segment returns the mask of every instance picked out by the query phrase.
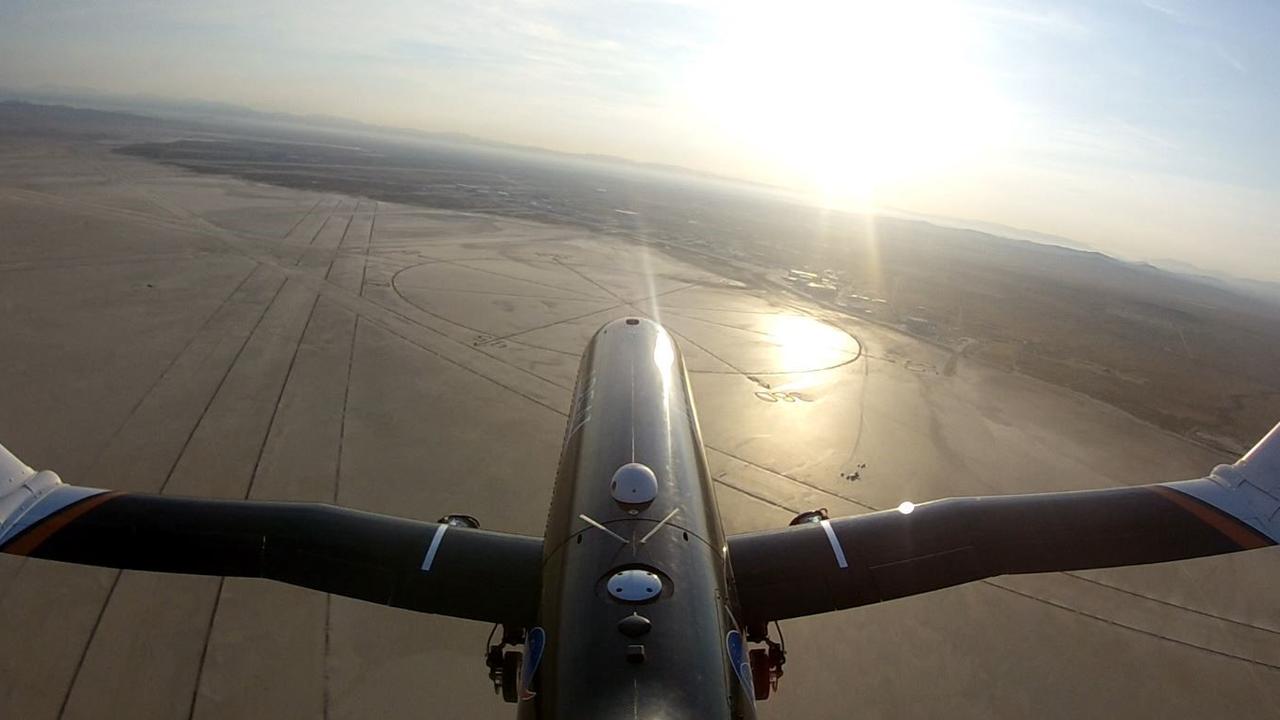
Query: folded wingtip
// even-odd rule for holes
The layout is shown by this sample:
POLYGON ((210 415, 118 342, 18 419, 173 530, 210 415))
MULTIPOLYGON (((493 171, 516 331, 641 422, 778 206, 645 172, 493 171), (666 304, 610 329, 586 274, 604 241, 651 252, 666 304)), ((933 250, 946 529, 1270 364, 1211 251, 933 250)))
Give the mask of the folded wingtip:
POLYGON ((29 467, 2 445, 0 445, 0 495, 5 495, 6 491, 30 478, 34 474, 34 470, 29 467))
POLYGON ((1235 464, 1236 468, 1256 482, 1261 478, 1267 478, 1271 485, 1280 486, 1280 423, 1275 427, 1235 464))

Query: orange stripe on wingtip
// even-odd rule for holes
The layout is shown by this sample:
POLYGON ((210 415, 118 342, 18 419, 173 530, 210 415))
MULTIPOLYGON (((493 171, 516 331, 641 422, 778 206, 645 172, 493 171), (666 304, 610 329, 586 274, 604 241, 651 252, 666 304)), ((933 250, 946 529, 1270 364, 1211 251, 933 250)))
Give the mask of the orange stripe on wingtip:
POLYGON ((1194 515, 1199 519, 1208 524, 1236 543, 1243 549, 1253 549, 1271 546, 1275 543, 1240 520, 1210 505, 1171 488, 1153 485, 1152 489, 1194 515))
POLYGON ((68 524, 110 499, 122 494, 116 490, 87 497, 60 510, 27 530, 3 547, 3 552, 18 555, 29 555, 48 539, 68 524))

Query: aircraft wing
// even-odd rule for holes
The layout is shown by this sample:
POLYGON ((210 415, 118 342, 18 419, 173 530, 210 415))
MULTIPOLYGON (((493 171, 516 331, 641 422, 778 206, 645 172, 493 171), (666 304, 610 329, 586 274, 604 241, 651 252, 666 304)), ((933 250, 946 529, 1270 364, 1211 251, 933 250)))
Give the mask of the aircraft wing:
POLYGON ((815 614, 914 595, 998 575, 1087 569, 1154 563, 1228 553, 1274 545, 1280 541, 1280 428, 1279 424, 1257 446, 1234 465, 1219 465, 1208 477, 1180 482, 1090 491, 945 499, 886 511, 734 536, 728 540, 729 554, 745 623, 757 623, 815 614))
POLYGON ((534 622, 540 588, 542 539, 437 523, 421 522, 320 504, 192 499, 108 491, 64 484, 50 471, 34 472, 0 445, 0 552, 81 564, 161 572, 267 578, 345 596, 412 610, 523 627, 534 622))

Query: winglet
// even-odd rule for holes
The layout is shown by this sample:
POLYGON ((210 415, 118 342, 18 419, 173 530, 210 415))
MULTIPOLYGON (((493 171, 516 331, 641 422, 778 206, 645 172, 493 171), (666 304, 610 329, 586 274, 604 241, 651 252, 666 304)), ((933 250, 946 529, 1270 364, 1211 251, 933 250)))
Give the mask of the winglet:
POLYGON ((28 487, 37 473, 0 444, 0 536, 11 517, 15 516, 35 498, 35 492, 28 487))
POLYGON ((51 471, 34 471, 0 444, 0 548, 30 526, 53 513, 84 498, 105 492, 101 490, 64 485, 58 475, 51 471))
POLYGON ((1207 478, 1166 484, 1171 488, 1204 502, 1248 525, 1276 543, 1280 543, 1280 424, 1278 424, 1244 456, 1233 465, 1218 465, 1207 478))
POLYGON ((1271 431, 1233 466, 1251 480, 1260 485, 1269 485, 1273 492, 1280 486, 1280 424, 1277 424, 1271 431))
POLYGON ((0 498, 5 497, 18 485, 35 474, 33 470, 15 456, 2 445, 0 445, 0 498))

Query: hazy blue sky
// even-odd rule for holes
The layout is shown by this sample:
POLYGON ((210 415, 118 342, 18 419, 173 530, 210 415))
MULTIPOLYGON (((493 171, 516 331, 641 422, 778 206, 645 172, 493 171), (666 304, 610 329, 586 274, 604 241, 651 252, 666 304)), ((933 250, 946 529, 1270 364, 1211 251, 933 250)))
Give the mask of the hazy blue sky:
POLYGON ((268 110, 335 115, 399 126, 462 132, 512 142, 676 164, 801 188, 834 205, 881 206, 1002 223, 1067 236, 1125 257, 1172 258, 1238 274, 1280 279, 1280 52, 1280 2, 1156 0, 1044 1, 756 2, 387 2, 358 4, 262 0, 196 4, 130 0, 71 3, 0 0, 0 85, 20 89, 51 85, 229 101, 268 110))

